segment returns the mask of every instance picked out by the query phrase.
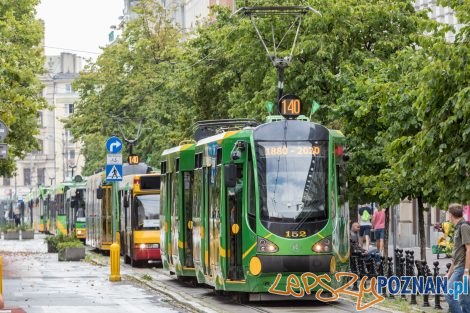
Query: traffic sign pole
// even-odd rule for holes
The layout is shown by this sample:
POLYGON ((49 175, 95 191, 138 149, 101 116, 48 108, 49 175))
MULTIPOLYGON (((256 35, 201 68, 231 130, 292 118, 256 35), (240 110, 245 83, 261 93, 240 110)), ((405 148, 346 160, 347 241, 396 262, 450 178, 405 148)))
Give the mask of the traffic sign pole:
POLYGON ((117 208, 117 192, 118 184, 117 182, 113 182, 112 185, 112 204, 113 228, 113 243, 117 242, 116 241, 117 224, 118 219, 117 208))
POLYGON ((113 243, 110 248, 110 260, 111 268, 110 281, 120 281, 120 235, 118 234, 119 228, 120 213, 118 200, 119 195, 118 191, 119 183, 122 179, 123 174, 122 167, 122 154, 120 153, 123 145, 121 140, 117 137, 113 136, 108 139, 106 143, 107 156, 106 169, 106 175, 105 180, 111 183, 112 187, 111 191, 112 195, 112 221, 113 243))

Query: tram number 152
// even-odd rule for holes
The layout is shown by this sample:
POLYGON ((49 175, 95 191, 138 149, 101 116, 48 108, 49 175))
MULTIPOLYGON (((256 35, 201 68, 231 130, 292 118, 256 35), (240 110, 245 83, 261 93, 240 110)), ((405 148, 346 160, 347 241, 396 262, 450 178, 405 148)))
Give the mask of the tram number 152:
POLYGON ((286 231, 285 233, 285 237, 290 238, 303 238, 307 236, 307 235, 306 231, 286 231))

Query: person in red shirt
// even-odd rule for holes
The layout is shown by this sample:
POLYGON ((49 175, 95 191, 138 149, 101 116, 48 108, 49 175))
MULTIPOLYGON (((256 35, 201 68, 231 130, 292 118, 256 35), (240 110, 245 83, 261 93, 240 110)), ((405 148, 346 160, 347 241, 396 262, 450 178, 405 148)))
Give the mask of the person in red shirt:
POLYGON ((372 226, 375 232, 375 236, 377 248, 379 251, 381 256, 385 255, 384 254, 384 247, 385 225, 385 209, 381 207, 379 207, 374 213, 372 219, 372 226))

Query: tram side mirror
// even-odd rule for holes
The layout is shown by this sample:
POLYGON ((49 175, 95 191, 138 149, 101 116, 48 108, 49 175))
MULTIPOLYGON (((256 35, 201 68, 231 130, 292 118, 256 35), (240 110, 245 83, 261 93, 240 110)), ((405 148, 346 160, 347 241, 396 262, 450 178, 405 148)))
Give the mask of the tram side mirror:
POLYGON ((96 193, 96 198, 98 199, 102 199, 103 197, 103 190, 100 186, 100 188, 97 188, 96 193))
POLYGON ((350 160, 350 156, 347 154, 343 154, 342 158, 344 159, 342 160, 346 162, 350 160))
POLYGON ((233 188, 236 187, 237 177, 237 168, 236 164, 232 163, 228 164, 227 163, 224 167, 224 178, 225 186, 229 188, 233 188))

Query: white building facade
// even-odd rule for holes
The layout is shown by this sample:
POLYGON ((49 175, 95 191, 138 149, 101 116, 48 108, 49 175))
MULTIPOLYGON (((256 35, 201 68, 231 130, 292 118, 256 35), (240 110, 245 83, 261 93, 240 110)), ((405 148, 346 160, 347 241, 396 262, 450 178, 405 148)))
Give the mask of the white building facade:
POLYGON ((27 155, 24 160, 16 160, 16 175, 10 178, 4 176, 0 180, 0 199, 20 199, 40 185, 49 186, 62 182, 72 177, 72 170, 74 175, 80 174, 84 164, 84 159, 80 152, 81 147, 80 143, 75 142, 69 130, 65 129, 62 120, 73 114, 74 104, 78 98, 78 94, 72 89, 72 83, 78 76, 79 72, 82 68, 82 58, 74 54, 63 53, 59 56, 46 56, 45 68, 48 72, 39 78, 44 85, 43 95, 51 109, 45 109, 38 112, 39 134, 37 138, 39 142, 40 148, 27 155))

